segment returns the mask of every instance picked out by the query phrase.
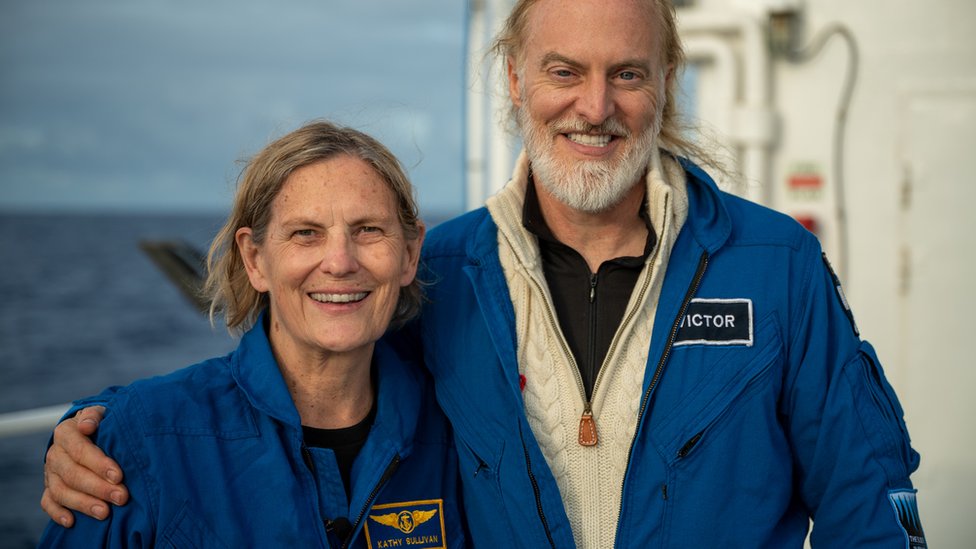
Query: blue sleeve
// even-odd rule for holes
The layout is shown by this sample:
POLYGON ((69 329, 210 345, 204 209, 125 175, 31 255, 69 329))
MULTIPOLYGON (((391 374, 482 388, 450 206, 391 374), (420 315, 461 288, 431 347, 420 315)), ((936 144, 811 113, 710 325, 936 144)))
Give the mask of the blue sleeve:
POLYGON ((112 399, 122 388, 121 386, 113 386, 105 389, 97 395, 91 396, 76 400, 72 404, 68 411, 64 414, 59 422, 63 421, 74 416, 83 409, 94 406, 103 406, 107 407, 112 399))
POLYGON ((810 541, 814 547, 925 547, 910 476, 918 467, 920 457, 911 447, 901 405, 886 378, 875 350, 859 337, 858 329, 843 291, 826 258, 815 243, 808 250, 806 267, 801 271, 808 279, 794 291, 794 315, 790 337, 788 394, 784 404, 797 473, 797 487, 814 522, 810 541))
POLYGON ((75 524, 71 529, 67 529, 53 522, 49 523, 42 535, 39 547, 77 548, 104 547, 150 547, 155 545, 155 522, 152 511, 152 499, 141 464, 145 464, 145 458, 138 443, 141 437, 135 436, 130 425, 125 420, 126 413, 124 404, 109 396, 98 403, 108 406, 108 410, 95 436, 97 445, 119 463, 125 473, 125 481, 130 494, 129 502, 123 506, 111 506, 110 516, 102 522, 77 512, 75 524))

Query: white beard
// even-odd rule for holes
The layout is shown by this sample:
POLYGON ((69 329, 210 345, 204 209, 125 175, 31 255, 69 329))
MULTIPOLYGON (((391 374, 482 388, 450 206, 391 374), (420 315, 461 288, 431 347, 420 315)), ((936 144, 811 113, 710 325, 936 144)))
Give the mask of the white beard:
POLYGON ((556 135, 564 133, 599 133, 630 138, 631 134, 626 127, 615 119, 609 119, 599 126, 594 126, 581 120, 560 120, 548 126, 531 120, 524 105, 517 110, 517 120, 523 135, 523 141, 535 179, 553 196, 562 203, 576 210, 591 213, 602 212, 620 203, 626 194, 645 174, 659 130, 659 116, 655 116, 655 122, 634 140, 630 141, 616 159, 566 162, 557 158, 554 153, 556 135))

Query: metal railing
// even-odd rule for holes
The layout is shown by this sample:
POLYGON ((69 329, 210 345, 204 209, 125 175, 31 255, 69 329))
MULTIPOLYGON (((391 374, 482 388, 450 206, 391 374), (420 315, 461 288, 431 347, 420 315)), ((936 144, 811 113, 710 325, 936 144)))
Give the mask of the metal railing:
POLYGON ((18 435, 52 430, 59 420, 70 407, 70 403, 0 414, 0 439, 18 435))

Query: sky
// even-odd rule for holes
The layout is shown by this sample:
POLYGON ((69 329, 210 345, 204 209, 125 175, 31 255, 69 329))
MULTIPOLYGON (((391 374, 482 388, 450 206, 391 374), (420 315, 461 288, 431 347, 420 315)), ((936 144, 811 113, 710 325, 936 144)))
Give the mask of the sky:
POLYGON ((380 139, 401 159, 417 188, 423 213, 459 213, 463 208, 464 2, 459 0, 358 0, 354 1, 164 0, 47 0, 31 2, 0 0, 0 210, 222 212, 228 210, 242 162, 271 140, 314 118, 326 118, 360 129, 380 139))

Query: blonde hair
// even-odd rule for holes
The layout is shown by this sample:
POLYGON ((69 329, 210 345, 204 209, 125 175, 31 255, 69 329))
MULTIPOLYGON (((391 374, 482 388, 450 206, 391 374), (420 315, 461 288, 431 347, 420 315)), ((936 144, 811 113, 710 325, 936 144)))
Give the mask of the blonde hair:
MULTIPOLYGON (((212 242, 207 259, 208 276, 202 292, 210 301, 210 318, 212 323, 218 314, 223 314, 228 330, 239 333, 250 328, 268 304, 268 294, 259 292, 251 286, 235 237, 239 228, 251 227, 253 240, 260 245, 264 240, 271 215, 271 206, 287 179, 296 169, 342 155, 350 155, 369 164, 389 186, 396 200, 399 220, 407 240, 416 240, 420 234, 420 220, 412 186, 397 158, 377 140, 359 131, 324 121, 314 121, 270 143, 249 161, 240 176, 232 210, 225 223, 212 242)), ((401 288, 398 303, 390 326, 397 327, 419 313, 422 297, 420 283, 416 278, 410 285, 401 288)))

